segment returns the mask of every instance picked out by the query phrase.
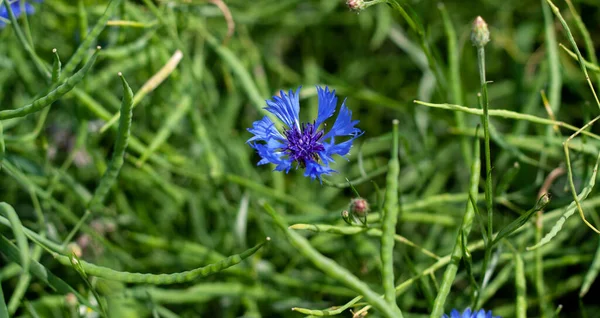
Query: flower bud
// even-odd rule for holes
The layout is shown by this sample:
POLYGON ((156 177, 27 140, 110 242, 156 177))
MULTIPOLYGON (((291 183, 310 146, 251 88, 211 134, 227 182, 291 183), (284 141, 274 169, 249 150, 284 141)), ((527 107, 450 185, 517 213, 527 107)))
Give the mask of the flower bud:
POLYGON ((544 193, 538 200, 536 206, 535 205, 535 210, 539 211, 544 209, 546 205, 548 205, 551 199, 551 194, 549 193, 544 193))
POLYGON ((78 303, 78 301, 76 297, 73 293, 69 293, 65 295, 65 302, 67 305, 71 307, 75 307, 78 303))
POLYGON ((341 212, 341 216, 344 221, 349 225, 352 225, 352 221, 351 221, 349 212, 346 210, 345 210, 341 212))
POLYGON ((474 46, 481 47, 485 46, 490 40, 490 34, 487 23, 479 15, 474 21, 472 27, 471 39, 474 46))
POLYGON ((83 256, 82 255, 82 248, 76 243, 70 243, 67 245, 67 249, 76 256, 79 257, 83 256))
POLYGON ((365 8, 365 5, 364 0, 347 0, 347 2, 346 3, 349 9, 356 12, 359 12, 365 8))
POLYGON ((363 198, 358 197, 351 200, 349 209, 351 213, 359 217, 363 217, 369 213, 369 202, 363 198))

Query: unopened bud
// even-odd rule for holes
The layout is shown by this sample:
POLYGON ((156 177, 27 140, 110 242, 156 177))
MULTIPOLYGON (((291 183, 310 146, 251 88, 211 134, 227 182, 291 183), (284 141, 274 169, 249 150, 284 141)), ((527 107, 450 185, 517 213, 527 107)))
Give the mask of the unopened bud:
POLYGON ((67 245, 67 249, 77 257, 81 257, 82 255, 82 248, 76 243, 70 243, 67 245))
POLYGON ((78 303, 78 301, 76 297, 73 293, 69 293, 65 295, 65 302, 69 307, 73 307, 77 305, 78 303))
POLYGON ((538 210, 543 210, 548 203, 550 202, 551 198, 551 197, 550 193, 545 193, 539 198, 535 207, 535 210, 540 211, 538 210))
POLYGON ((352 225, 352 221, 351 221, 349 212, 346 210, 345 210, 341 212, 341 216, 344 221, 349 225, 352 225))
POLYGON ((365 5, 364 0, 347 0, 347 2, 346 3, 349 9, 356 12, 359 12, 365 8, 365 5))
POLYGON ((472 27, 471 39, 474 46, 481 47, 485 46, 490 40, 490 34, 487 23, 479 15, 474 21, 472 27))
POLYGON ((366 199, 359 197, 351 200, 349 208, 350 212, 359 217, 363 217, 363 216, 367 215, 370 210, 369 205, 366 199))

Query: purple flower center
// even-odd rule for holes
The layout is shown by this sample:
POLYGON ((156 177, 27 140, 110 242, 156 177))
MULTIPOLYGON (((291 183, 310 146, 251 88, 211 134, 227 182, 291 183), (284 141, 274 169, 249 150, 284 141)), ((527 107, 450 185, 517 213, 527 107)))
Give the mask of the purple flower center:
POLYGON ((300 130, 295 126, 288 130, 284 131, 284 134, 288 141, 287 146, 283 149, 288 155, 291 160, 299 163, 302 168, 306 167, 307 161, 312 160, 319 163, 319 157, 318 152, 323 151, 325 149, 320 140, 325 133, 321 130, 317 130, 314 124, 308 123, 303 123, 300 130))

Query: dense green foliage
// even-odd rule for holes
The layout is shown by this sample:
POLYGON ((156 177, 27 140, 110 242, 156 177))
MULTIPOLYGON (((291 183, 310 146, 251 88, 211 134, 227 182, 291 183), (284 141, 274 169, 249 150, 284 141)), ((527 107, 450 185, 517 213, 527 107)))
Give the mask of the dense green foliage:
POLYGON ((359 13, 350 11, 343 0, 76 0, 33 2, 36 12, 0 29, 0 313, 18 317, 79 317, 80 304, 107 317, 294 317, 338 314, 343 317, 367 313, 369 317, 438 317, 454 308, 486 308, 503 317, 598 317, 600 256, 599 215, 600 193, 595 187, 600 145, 593 121, 600 113, 594 90, 600 89, 600 72, 595 51, 599 46, 600 5, 593 0, 417 1, 373 1, 359 13), (259 158, 245 142, 252 136, 245 130, 264 115, 265 101, 282 89, 295 89, 302 84, 300 119, 314 120, 318 107, 315 85, 331 87, 350 109, 365 134, 356 140, 347 161, 340 157, 332 167, 339 172, 319 182, 304 177, 301 169, 275 173, 272 166, 256 166, 259 158), (478 48, 471 44, 471 23, 481 15, 490 27, 490 42, 478 48), (359 194, 370 202, 371 214, 342 218, 342 213, 359 194))

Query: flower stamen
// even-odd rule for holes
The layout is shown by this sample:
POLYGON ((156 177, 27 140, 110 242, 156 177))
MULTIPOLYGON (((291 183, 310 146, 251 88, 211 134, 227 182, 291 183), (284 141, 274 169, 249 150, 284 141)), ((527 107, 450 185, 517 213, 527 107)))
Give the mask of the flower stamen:
POLYGON ((318 163, 320 159, 318 152, 324 150, 324 146, 321 142, 321 139, 325 133, 321 130, 316 130, 315 123, 302 123, 300 130, 295 127, 288 130, 284 131, 284 135, 288 141, 287 145, 282 149, 289 157, 293 161, 297 161, 300 167, 305 168, 308 160, 312 160, 318 163))

